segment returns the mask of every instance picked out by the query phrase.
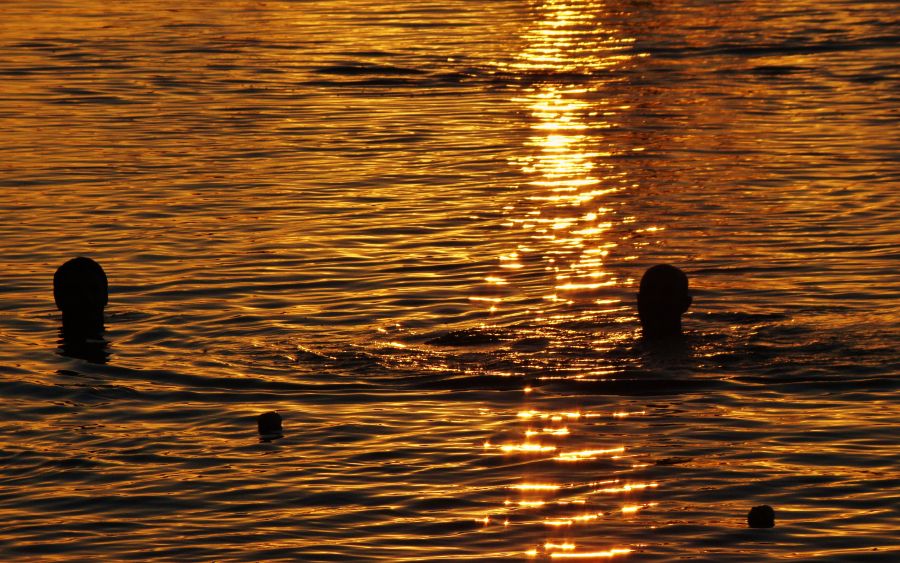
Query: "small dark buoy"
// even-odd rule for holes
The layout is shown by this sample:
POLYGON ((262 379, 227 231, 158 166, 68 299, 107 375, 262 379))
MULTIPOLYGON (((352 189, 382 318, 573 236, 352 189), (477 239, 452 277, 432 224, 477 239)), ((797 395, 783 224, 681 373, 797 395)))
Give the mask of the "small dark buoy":
POLYGON ((276 411, 269 411, 258 416, 257 421, 259 434, 265 437, 281 436, 282 432, 282 418, 276 411))
POLYGON ((760 505, 752 508, 748 514, 748 525, 752 528, 772 528, 775 524, 775 513, 772 507, 768 505, 760 505))

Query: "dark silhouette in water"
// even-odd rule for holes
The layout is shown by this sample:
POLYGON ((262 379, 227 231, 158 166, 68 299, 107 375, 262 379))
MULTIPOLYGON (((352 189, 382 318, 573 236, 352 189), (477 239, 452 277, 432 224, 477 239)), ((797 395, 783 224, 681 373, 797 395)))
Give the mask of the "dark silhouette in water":
POLYGON ((60 330, 60 336, 58 353, 67 357, 80 359, 97 364, 106 364, 109 360, 110 354, 107 348, 107 341, 102 338, 87 338, 77 333, 67 332, 64 328, 60 330))
POLYGON ((262 441, 268 442, 283 436, 282 423, 282 418, 276 411, 270 411, 257 416, 258 430, 262 441))
POLYGON ((642 277, 637 298, 639 319, 641 323, 644 339, 667 339, 676 338, 682 335, 681 317, 691 305, 692 299, 688 287, 688 278, 679 268, 666 264, 650 267, 642 277))
POLYGON ((58 308, 62 313, 61 344, 61 352, 67 356, 79 358, 98 363, 105 363, 108 358, 105 348, 106 344, 102 337, 104 332, 104 320, 103 311, 108 302, 108 280, 102 267, 92 259, 84 257, 77 257, 66 262, 58 268, 54 275, 53 284, 54 299, 58 308))
POLYGON ((775 514, 773 508, 768 505, 760 505, 752 508, 748 514, 748 526, 752 528, 772 528, 775 524, 775 514))
POLYGON ((63 325, 67 328, 102 333, 103 327, 103 311, 108 302, 108 282, 105 272, 99 264, 90 258, 78 257, 65 262, 54 274, 54 298, 57 306, 63 315, 63 325))

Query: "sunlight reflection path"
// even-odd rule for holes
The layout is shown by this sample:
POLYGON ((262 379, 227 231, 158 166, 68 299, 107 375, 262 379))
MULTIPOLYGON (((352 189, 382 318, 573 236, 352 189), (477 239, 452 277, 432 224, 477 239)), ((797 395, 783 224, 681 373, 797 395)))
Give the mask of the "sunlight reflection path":
POLYGON ((528 556, 553 559, 568 558, 602 558, 630 553, 633 548, 620 546, 600 549, 593 545, 602 534, 587 531, 587 527, 602 522, 610 523, 656 506, 656 502, 641 502, 640 495, 661 485, 657 482, 624 477, 629 473, 647 466, 639 461, 627 446, 607 443, 615 433, 598 433, 597 428, 618 424, 623 418, 644 415, 646 411, 546 411, 530 408, 517 412, 510 435, 495 443, 488 440, 482 446, 485 453, 513 459, 527 468, 520 481, 507 486, 508 494, 501 507, 480 519, 484 525, 527 526, 543 530, 544 542, 525 551, 528 556), (584 480, 585 475, 606 475, 601 480, 584 480), (577 539, 583 533, 585 540, 577 539))
POLYGON ((486 278, 487 284, 507 286, 508 298, 496 299, 489 304, 492 313, 503 310, 505 300, 512 302, 526 293, 548 305, 539 312, 539 320, 551 327, 579 319, 589 320, 599 315, 622 316, 622 300, 610 290, 628 284, 606 262, 613 251, 620 262, 636 259, 630 243, 635 218, 621 212, 622 194, 636 187, 630 175, 615 163, 618 157, 644 151, 644 146, 623 146, 607 132, 617 126, 617 117, 631 108, 626 101, 607 95, 606 88, 623 78, 620 70, 634 63, 633 40, 607 23, 609 8, 599 1, 547 1, 535 8, 535 22, 523 37, 525 47, 513 61, 496 63, 499 71, 508 74, 517 86, 513 100, 527 113, 531 132, 520 155, 510 161, 526 175, 527 194, 519 205, 505 209, 509 217, 506 225, 528 235, 517 247, 499 257, 503 274, 486 278), (540 262, 552 282, 512 284, 518 271, 540 262))
MULTIPOLYGON (((514 61, 497 66, 520 83, 513 101, 522 106, 528 116, 531 132, 520 155, 511 162, 526 175, 527 198, 517 207, 508 209, 508 226, 527 234, 519 245, 499 258, 503 274, 487 278, 489 284, 511 287, 517 273, 536 261, 551 278, 553 283, 516 289, 523 292, 538 291, 548 310, 538 312, 538 322, 547 327, 603 315, 621 315, 623 303, 607 290, 628 284, 606 264, 611 251, 621 261, 634 260, 634 249, 624 243, 635 219, 620 212, 617 196, 636 187, 629 175, 614 164, 615 157, 644 148, 619 146, 606 132, 615 125, 616 116, 630 108, 603 93, 607 85, 618 76, 613 72, 633 60, 632 40, 606 24, 608 9, 601 1, 544 1, 535 10, 535 23, 524 35, 525 47, 514 61)), ((520 439, 483 443, 484 453, 520 458, 527 469, 520 482, 509 485, 510 494, 496 514, 485 516, 485 526, 498 519, 504 525, 541 525, 546 540, 524 551, 529 557, 552 560, 596 560, 628 555, 632 547, 597 545, 603 535, 583 532, 585 527, 635 514, 657 503, 637 501, 638 496, 659 486, 657 482, 626 479, 622 476, 643 467, 625 445, 605 442, 589 430, 598 424, 609 424, 628 416, 644 415, 644 411, 600 413, 577 410, 551 411, 527 408, 518 412, 510 430, 520 439)), ((503 297, 490 300, 491 313, 503 307, 503 297)))

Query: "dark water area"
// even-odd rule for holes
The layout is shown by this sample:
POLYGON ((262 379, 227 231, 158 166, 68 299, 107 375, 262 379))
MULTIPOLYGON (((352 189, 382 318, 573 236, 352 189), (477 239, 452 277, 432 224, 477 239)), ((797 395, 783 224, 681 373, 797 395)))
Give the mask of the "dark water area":
POLYGON ((0 242, 4 263, 0 295, 0 556, 3 560, 314 561, 895 561, 900 559, 898 348, 900 237, 900 17, 893 1, 491 1, 366 3, 356 1, 86 2, 12 0, 0 4, 0 242), (57 266, 79 254, 98 260, 110 279, 103 336, 64 342, 51 284, 57 266), (634 298, 642 271, 656 263, 674 263, 689 273, 693 298, 682 341, 656 345, 641 340, 634 298), (284 438, 261 442, 255 416, 274 409, 284 417, 284 438), (747 511, 764 503, 776 508, 775 528, 748 529, 747 511))

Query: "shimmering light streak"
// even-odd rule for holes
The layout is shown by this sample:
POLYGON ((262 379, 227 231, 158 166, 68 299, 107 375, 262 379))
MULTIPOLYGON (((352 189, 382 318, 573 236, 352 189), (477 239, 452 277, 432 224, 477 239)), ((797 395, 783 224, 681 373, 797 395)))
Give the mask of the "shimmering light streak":
POLYGON ((556 446, 539 444, 540 443, 524 443, 520 444, 506 444, 499 447, 505 453, 517 452, 528 453, 538 453, 558 450, 556 446))
POLYGON ((613 484, 618 483, 621 481, 618 479, 611 479, 609 480, 599 481, 587 483, 586 485, 591 487, 595 487, 599 486, 613 484))
POLYGON ((618 447, 620 448, 602 449, 584 450, 569 452, 563 452, 556 456, 556 459, 560 461, 579 461, 595 459, 598 456, 607 454, 620 453, 625 451, 625 447, 618 447))
POLYGON ((653 482, 651 483, 639 483, 627 484, 620 487, 612 487, 601 489, 596 492, 607 493, 626 493, 632 491, 658 487, 658 483, 653 482))
POLYGON ((505 500, 504 503, 505 506, 510 506, 514 505, 518 506, 522 508, 538 508, 543 506, 547 504, 546 501, 530 500, 521 500, 517 501, 505 500))
POLYGON ((596 513, 586 513, 564 518, 548 518, 543 521, 543 525, 550 527, 568 527, 577 524, 581 524, 597 520, 603 516, 603 512, 598 512, 596 513))
POLYGON ((593 283, 570 283, 562 284, 557 286, 557 290, 567 291, 576 290, 595 289, 612 286, 616 285, 616 281, 611 280, 607 282, 593 283))
POLYGON ((528 419, 537 418, 544 420, 561 421, 565 419, 576 420, 584 416, 581 412, 576 411, 568 412, 550 413, 533 410, 529 410, 527 411, 521 411, 517 413, 517 417, 528 420, 528 419))
POLYGON ((633 514, 643 509, 655 506, 659 503, 649 503, 638 505, 626 505, 621 508, 621 512, 624 514, 633 514))
POLYGON ((525 431, 526 438, 527 437, 543 434, 547 434, 555 436, 562 436, 569 435, 570 431, 567 427, 563 427, 559 428, 544 428, 540 431, 530 429, 525 431))
POLYGON ((595 513, 591 514, 586 514, 578 515, 571 518, 575 522, 587 522, 595 520, 603 516, 603 513, 595 513))
POLYGON ((599 558, 610 558, 619 555, 629 554, 633 551, 629 548, 613 548, 613 549, 602 551, 574 553, 566 552, 554 552, 549 554, 552 559, 576 559, 599 558))
POLYGON ((544 550, 552 550, 556 549, 564 551, 574 551, 576 548, 576 544, 567 542, 558 544, 550 542, 544 544, 544 550))
POLYGON ((562 487, 560 485, 552 484, 534 484, 527 483, 523 484, 511 485, 510 488, 522 491, 554 491, 559 489, 562 487))

